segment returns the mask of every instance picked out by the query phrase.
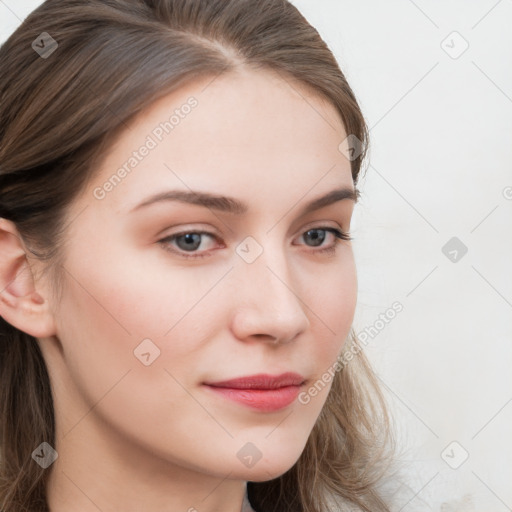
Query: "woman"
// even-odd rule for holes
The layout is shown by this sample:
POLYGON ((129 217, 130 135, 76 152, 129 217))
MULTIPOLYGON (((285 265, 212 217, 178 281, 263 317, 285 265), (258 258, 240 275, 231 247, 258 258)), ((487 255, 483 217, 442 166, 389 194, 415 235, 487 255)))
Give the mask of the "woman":
POLYGON ((382 398, 351 325, 356 304, 357 278, 349 232, 368 132, 356 99, 329 49, 294 6, 284 0, 47 0, 25 20, 0 49, 0 194, 1 314, 0 363, 1 444, 0 503, 5 512, 32 511, 265 511, 390 510, 378 491, 388 430, 382 398))

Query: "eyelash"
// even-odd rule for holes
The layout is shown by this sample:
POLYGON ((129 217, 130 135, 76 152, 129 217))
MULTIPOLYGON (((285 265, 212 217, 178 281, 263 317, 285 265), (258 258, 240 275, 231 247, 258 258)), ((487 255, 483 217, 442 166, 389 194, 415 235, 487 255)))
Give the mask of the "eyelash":
MULTIPOLYGON (((178 238, 187 234, 196 234, 207 235, 218 240, 218 238, 215 234, 204 231, 191 230, 173 234, 158 241, 164 250, 171 252, 180 256, 186 259, 205 258, 212 255, 206 252, 196 254, 170 248, 170 243, 178 238)), ((307 233, 309 231, 325 231, 330 232, 336 237, 333 245, 321 249, 313 250, 312 253, 323 254, 334 254, 341 240, 350 241, 354 240, 349 233, 340 230, 336 228, 320 226, 308 229, 303 234, 307 233)))

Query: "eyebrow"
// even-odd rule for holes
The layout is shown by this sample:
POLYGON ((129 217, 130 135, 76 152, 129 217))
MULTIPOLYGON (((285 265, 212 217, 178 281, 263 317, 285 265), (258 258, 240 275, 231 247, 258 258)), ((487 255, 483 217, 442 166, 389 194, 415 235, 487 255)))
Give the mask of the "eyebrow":
MULTIPOLYGON (((240 201, 235 198, 196 191, 171 190, 162 192, 150 196, 129 211, 132 212, 155 203, 167 201, 178 201, 201 206, 211 209, 236 215, 241 215, 247 213, 248 209, 247 204, 240 201)), ((322 196, 316 198, 307 203, 300 211, 301 216, 332 204, 342 200, 348 199, 357 203, 360 193, 358 189, 343 187, 344 188, 335 189, 322 196)))

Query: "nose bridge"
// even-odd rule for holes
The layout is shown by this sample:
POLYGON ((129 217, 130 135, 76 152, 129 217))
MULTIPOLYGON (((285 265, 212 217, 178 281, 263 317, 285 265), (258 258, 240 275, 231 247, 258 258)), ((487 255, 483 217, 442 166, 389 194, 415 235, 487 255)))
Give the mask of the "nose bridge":
POLYGON ((277 341, 285 341, 295 338, 298 333, 306 329, 309 324, 305 311, 305 307, 298 293, 297 284, 289 267, 289 263, 282 244, 278 242, 278 237, 263 236, 264 243, 260 243, 254 238, 249 236, 236 248, 240 259, 236 267, 239 297, 238 316, 234 323, 240 327, 240 337, 246 337, 252 335, 269 335, 277 341))

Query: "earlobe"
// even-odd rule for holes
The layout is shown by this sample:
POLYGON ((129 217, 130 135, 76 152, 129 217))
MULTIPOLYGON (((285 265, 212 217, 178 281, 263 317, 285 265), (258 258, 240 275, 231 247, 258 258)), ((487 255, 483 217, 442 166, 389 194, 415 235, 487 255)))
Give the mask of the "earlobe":
POLYGON ((9 323, 20 330, 38 338, 48 337, 55 334, 55 328, 53 316, 48 303, 44 296, 36 290, 33 274, 26 255, 26 248, 14 223, 4 218, 0 218, 0 315, 9 323))

